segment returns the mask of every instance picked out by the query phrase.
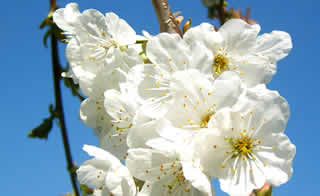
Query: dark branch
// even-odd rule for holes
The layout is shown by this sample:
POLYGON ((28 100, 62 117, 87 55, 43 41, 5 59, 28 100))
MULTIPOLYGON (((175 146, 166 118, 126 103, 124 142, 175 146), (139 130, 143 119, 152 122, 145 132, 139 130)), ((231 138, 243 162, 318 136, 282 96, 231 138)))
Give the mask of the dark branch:
POLYGON ((54 84, 55 102, 55 106, 58 113, 58 116, 61 133, 64 147, 67 164, 67 168, 69 172, 73 188, 76 196, 79 196, 79 193, 77 185, 75 172, 73 171, 74 167, 68 139, 66 126, 65 124, 63 107, 62 102, 60 83, 60 78, 61 78, 59 58, 58 55, 57 40, 54 35, 53 33, 51 36, 51 48, 52 64, 53 74, 54 84))
MULTIPOLYGON (((73 190, 76 196, 80 196, 77 184, 76 177, 74 170, 74 165, 72 159, 69 142, 67 134, 66 123, 65 125, 63 106, 62 101, 60 84, 61 74, 60 70, 61 66, 60 65, 58 53, 58 49, 57 45, 58 45, 57 39, 54 34, 53 32, 51 35, 51 47, 52 67, 54 84, 55 104, 55 108, 58 114, 59 123, 63 142, 65 153, 67 163, 67 167, 70 177, 71 182, 73 187, 73 190)), ((55 8, 56 10, 56 1, 54 0, 50 0, 50 12, 52 12, 55 8)), ((55 28, 52 25, 51 28, 55 28)))
POLYGON ((179 28, 171 12, 168 2, 168 0, 152 0, 152 3, 156 13, 160 27, 160 32, 177 33, 181 36, 182 36, 181 30, 179 28))
POLYGON ((224 0, 220 0, 218 11, 218 12, 219 17, 220 25, 223 25, 226 21, 226 17, 224 5, 224 0))

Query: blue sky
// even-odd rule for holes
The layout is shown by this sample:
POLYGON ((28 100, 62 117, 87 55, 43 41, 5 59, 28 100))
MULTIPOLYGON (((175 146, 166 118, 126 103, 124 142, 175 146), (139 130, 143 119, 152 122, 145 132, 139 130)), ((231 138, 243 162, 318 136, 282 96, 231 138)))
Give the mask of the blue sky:
MULTIPOLYGON (((54 103, 50 55, 50 50, 42 45, 43 30, 38 29, 40 22, 47 14, 49 5, 48 1, 22 1, 12 0, 2 2, 2 8, 0 14, 1 21, 0 42, 1 70, 0 84, 2 84, 0 121, 2 134, 0 144, 1 160, 0 165, 2 170, 0 181, 2 195, 13 195, 54 196, 63 194, 71 190, 67 172, 60 132, 55 126, 47 141, 27 139, 27 135, 30 129, 38 125, 42 119, 48 116, 48 104, 54 103)), ((315 195, 316 189, 320 184, 319 154, 318 147, 320 132, 318 127, 320 106, 319 102, 320 98, 319 86, 320 82, 319 49, 320 42, 319 35, 319 13, 320 1, 314 0, 299 1, 295 0, 271 0, 267 1, 253 0, 229 0, 230 7, 252 8, 252 18, 260 22, 262 33, 274 30, 282 30, 291 34, 293 41, 293 49, 288 57, 279 62, 277 74, 267 87, 279 91, 281 95, 288 100, 291 110, 291 115, 287 128, 286 133, 297 147, 297 153, 293 164, 294 174, 291 180, 287 183, 274 190, 275 195, 315 195)), ((113 11, 128 22, 138 33, 145 29, 153 34, 158 33, 158 24, 150 1, 82 0, 78 0, 81 10, 95 8, 103 12, 113 11)), ((82 144, 97 144, 97 140, 93 135, 91 130, 81 123, 78 117, 80 103, 76 98, 72 97, 69 91, 63 88, 63 98, 70 141, 74 161, 78 164, 89 158, 82 150, 82 144)), ((173 11, 182 11, 182 15, 186 18, 192 17, 194 25, 213 21, 206 18, 207 13, 200 1, 169 0, 173 11)), ((64 53, 64 45, 60 45, 61 58, 65 64, 64 53)), ((58 5, 63 7, 70 1, 64 0, 59 0, 58 5)), ((215 182, 217 195, 226 195, 219 190, 215 182)))

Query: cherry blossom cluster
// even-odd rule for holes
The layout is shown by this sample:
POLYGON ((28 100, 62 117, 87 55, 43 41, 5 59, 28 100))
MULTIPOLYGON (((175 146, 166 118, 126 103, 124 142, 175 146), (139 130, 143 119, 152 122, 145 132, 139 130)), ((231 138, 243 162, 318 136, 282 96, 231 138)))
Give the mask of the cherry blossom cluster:
POLYGON ((267 89, 265 84, 270 82, 277 69, 276 62, 287 56, 292 47, 290 35, 284 32, 279 31, 258 35, 260 28, 259 24, 250 25, 239 19, 230 19, 216 31, 212 24, 204 23, 189 29, 181 38, 178 34, 161 33, 157 35, 151 35, 145 32, 140 36, 122 19, 113 13, 103 14, 93 8, 80 12, 76 3, 70 3, 64 8, 58 9, 53 15, 54 22, 69 36, 66 52, 66 57, 71 68, 64 76, 72 78, 80 87, 83 94, 87 97, 80 105, 80 117, 84 124, 92 128, 99 141, 99 147, 84 145, 83 149, 94 158, 83 163, 77 171, 78 181, 92 188, 95 196, 165 196, 169 195, 211 196, 215 195, 211 182, 213 178, 218 179, 222 190, 233 196, 247 196, 255 189, 259 189, 265 184, 277 186, 288 181, 292 174, 292 163, 295 153, 295 147, 284 133, 289 116, 288 102, 275 91, 267 89), (141 186, 136 185, 138 180, 144 184, 141 186))

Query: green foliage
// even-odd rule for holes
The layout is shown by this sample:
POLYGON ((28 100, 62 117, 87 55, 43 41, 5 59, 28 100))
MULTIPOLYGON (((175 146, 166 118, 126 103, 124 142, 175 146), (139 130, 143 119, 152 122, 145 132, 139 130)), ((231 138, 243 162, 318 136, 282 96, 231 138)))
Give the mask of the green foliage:
MULTIPOLYGON (((28 137, 31 138, 48 139, 48 136, 53 126, 53 121, 58 117, 59 113, 57 109, 53 109, 53 107, 50 103, 49 108, 50 117, 44 118, 40 125, 39 125, 33 129, 29 132, 28 137)), ((47 46, 47 40, 52 36, 53 36, 58 40, 64 42, 65 38, 65 37, 62 30, 53 22, 52 16, 52 12, 50 12, 48 16, 42 21, 39 27, 41 29, 48 27, 48 28, 43 37, 43 43, 46 48, 47 46)), ((81 101, 85 99, 79 94, 79 86, 73 83, 72 79, 68 78, 63 78, 65 86, 69 88, 74 96, 77 96, 81 101)), ((61 72, 66 71, 69 69, 68 65, 65 69, 61 69, 61 72)))
POLYGON ((79 101, 83 101, 85 98, 80 95, 79 90, 79 85, 75 84, 72 79, 73 78, 63 78, 63 79, 65 86, 71 90, 72 95, 77 97, 81 100, 79 101))
POLYGON ((54 23, 52 19, 52 15, 50 15, 44 19, 41 23, 39 27, 41 29, 42 29, 48 26, 49 27, 45 34, 44 33, 43 39, 43 43, 46 48, 47 48, 47 39, 52 35, 54 35, 57 39, 58 40, 64 42, 65 38, 65 37, 62 30, 54 23))
POLYGON ((29 138, 36 138, 43 139, 47 139, 49 134, 52 129, 53 125, 53 121, 57 116, 56 112, 53 108, 52 104, 50 104, 49 107, 50 116, 47 118, 43 119, 43 120, 40 125, 39 125, 35 128, 30 131, 28 135, 29 138))
MULTIPOLYGON (((78 97, 82 102, 85 98, 79 93, 79 85, 74 83, 72 78, 63 77, 62 80, 64 81, 64 85, 71 90, 72 95, 78 97)), ((65 68, 60 71, 62 72, 67 72, 69 70, 69 66, 68 64, 66 68, 65 66, 65 68)))

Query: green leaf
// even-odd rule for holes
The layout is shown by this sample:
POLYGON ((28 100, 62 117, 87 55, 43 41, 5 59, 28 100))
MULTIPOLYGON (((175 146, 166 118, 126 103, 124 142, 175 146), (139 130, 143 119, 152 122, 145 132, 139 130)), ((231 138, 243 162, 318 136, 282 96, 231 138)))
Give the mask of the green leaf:
POLYGON ((29 138, 36 138, 43 139, 47 139, 49 134, 51 130, 53 125, 53 121, 57 116, 57 111, 54 109, 52 104, 49 105, 49 110, 50 116, 47 118, 43 119, 42 123, 38 126, 30 131, 28 135, 29 138))
POLYGON ((82 97, 82 96, 79 92, 79 85, 75 84, 72 79, 73 78, 66 78, 64 77, 63 79, 65 86, 71 90, 72 95, 77 97, 81 100, 79 101, 82 101, 86 98, 82 97))
POLYGON ((54 117, 50 116, 49 118, 45 118, 40 125, 33 129, 28 135, 28 137, 32 138, 47 139, 50 132, 52 128, 54 117))
POLYGON ((42 29, 47 26, 50 25, 51 21, 50 18, 46 17, 41 23, 39 27, 41 29, 42 29))
POLYGON ((56 38, 58 40, 62 42, 66 42, 66 38, 61 29, 53 22, 52 15, 50 15, 44 19, 41 23, 39 27, 41 29, 46 28, 44 27, 49 26, 49 28, 48 29, 43 37, 43 43, 46 48, 47 46, 47 39, 53 34, 56 38))
POLYGON ((49 29, 48 29, 43 37, 43 43, 46 48, 49 47, 47 45, 47 41, 52 32, 51 28, 49 29))

